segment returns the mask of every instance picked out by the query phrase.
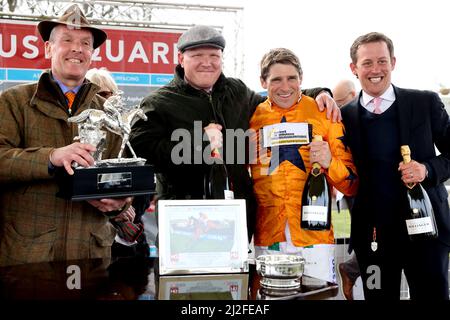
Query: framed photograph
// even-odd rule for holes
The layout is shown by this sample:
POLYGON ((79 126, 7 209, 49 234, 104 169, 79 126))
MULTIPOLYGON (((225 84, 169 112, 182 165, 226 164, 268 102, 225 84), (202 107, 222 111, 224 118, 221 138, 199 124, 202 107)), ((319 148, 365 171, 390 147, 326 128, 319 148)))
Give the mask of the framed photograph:
POLYGON ((216 274, 212 275, 201 275, 179 276, 159 276, 159 286, 158 299, 161 300, 247 300, 248 296, 248 274, 216 274))
POLYGON ((169 274, 216 273, 236 273, 248 271, 248 241, 246 219, 246 209, 245 200, 159 200, 158 205, 159 239, 159 271, 160 275, 169 274))

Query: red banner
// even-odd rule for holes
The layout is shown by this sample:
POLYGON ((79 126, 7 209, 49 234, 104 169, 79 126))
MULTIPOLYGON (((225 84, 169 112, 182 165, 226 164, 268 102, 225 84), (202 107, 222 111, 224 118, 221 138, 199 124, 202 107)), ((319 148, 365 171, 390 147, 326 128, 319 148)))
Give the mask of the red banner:
MULTIPOLYGON (((108 39, 94 52, 92 67, 104 67, 113 72, 155 73, 172 74, 177 63, 177 53, 176 44, 182 31, 178 30, 174 31, 155 29, 120 27, 105 27, 101 27, 108 35, 108 39)), ((50 61, 45 58, 44 44, 36 28, 37 23, 7 20, 0 20, 0 68, 47 69, 50 65, 50 61)))

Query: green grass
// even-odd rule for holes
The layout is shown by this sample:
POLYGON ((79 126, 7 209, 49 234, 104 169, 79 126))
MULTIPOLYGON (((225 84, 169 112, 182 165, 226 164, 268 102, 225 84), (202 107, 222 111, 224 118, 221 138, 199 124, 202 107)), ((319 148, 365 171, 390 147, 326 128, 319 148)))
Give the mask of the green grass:
POLYGON ((350 235, 350 217, 349 210, 347 209, 342 209, 339 214, 336 209, 332 211, 332 221, 334 229, 334 234, 335 238, 344 238, 344 237, 348 238, 350 235))
POLYGON ((193 235, 191 236, 176 234, 175 233, 171 235, 171 253, 201 252, 225 252, 230 251, 233 243, 232 241, 217 240, 207 239, 195 239, 193 235))

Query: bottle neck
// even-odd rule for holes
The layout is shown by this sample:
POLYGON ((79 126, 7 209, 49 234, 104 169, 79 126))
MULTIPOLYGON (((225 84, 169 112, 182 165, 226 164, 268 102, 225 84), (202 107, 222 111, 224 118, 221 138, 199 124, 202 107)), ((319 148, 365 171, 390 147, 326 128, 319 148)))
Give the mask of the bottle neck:
POLYGON ((411 162, 411 158, 410 155, 403 155, 403 160, 404 164, 410 163, 411 162))
MULTIPOLYGON (((312 164, 311 174, 316 177, 322 173, 322 169, 321 165, 317 162, 316 162, 312 164)), ((314 135, 312 141, 314 142, 319 141, 323 141, 323 140, 322 136, 318 135, 314 135)))
POLYGON ((403 159, 404 164, 411 162, 411 153, 410 149, 408 145, 403 145, 400 147, 400 151, 403 159))
POLYGON ((315 176, 317 176, 321 174, 322 173, 322 169, 321 165, 317 162, 316 162, 312 164, 311 174, 315 176))
MULTIPOLYGON (((403 159, 403 163, 406 164, 410 163, 411 161, 411 154, 409 146, 405 145, 404 145, 402 146, 401 147, 401 154, 403 159)), ((416 183, 407 183, 405 184, 407 188, 412 189, 416 186, 416 183)))

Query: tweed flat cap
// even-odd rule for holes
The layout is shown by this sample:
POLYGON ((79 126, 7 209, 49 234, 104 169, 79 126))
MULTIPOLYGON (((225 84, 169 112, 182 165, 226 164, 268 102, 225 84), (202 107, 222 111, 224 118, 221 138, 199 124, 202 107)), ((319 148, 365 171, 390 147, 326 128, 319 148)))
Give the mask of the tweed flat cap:
POLYGON ((96 28, 91 25, 82 11, 75 3, 66 10, 58 20, 54 21, 48 20, 44 20, 39 23, 37 27, 40 33, 43 40, 48 41, 52 30, 55 26, 60 25, 65 25, 72 28, 77 29, 86 29, 92 32, 94 39, 93 45, 94 49, 100 46, 107 38, 107 34, 103 30, 96 28))
POLYGON ((182 34, 178 41, 177 47, 179 51, 183 52, 189 49, 205 46, 213 47, 218 48, 222 50, 225 48, 225 40, 221 33, 215 29, 208 26, 199 25, 191 28, 182 34))

